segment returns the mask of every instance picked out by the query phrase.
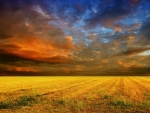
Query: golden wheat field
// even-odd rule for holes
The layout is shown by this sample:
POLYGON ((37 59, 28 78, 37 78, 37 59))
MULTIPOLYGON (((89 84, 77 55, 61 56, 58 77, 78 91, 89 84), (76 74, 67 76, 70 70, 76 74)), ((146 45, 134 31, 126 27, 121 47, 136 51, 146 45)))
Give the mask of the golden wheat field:
POLYGON ((0 113, 150 113, 150 77, 124 77, 116 76, 110 77, 105 77, 0 77, 0 113))

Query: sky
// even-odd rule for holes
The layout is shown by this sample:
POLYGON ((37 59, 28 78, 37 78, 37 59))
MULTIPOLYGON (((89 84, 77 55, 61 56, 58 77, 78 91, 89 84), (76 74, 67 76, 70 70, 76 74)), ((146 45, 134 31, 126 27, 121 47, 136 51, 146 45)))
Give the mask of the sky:
POLYGON ((150 75, 150 0, 0 0, 0 76, 10 75, 37 76, 53 76, 57 75, 68 76, 81 76, 79 75, 88 76, 131 76, 137 75, 141 76, 150 75))

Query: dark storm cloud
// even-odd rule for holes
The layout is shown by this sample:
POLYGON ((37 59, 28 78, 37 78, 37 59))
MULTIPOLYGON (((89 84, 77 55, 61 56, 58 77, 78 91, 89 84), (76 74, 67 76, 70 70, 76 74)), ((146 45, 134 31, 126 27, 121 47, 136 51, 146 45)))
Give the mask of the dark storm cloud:
POLYGON ((7 8, 11 8, 9 10, 16 11, 17 11, 23 8, 27 7, 31 8, 30 7, 34 5, 32 4, 41 6, 44 11, 48 14, 54 14, 59 18, 65 21, 71 23, 69 24, 74 24, 74 23, 82 18, 84 19, 88 26, 95 26, 99 24, 101 24, 107 27, 112 27, 115 22, 123 18, 129 14, 131 13, 132 9, 136 7, 140 2, 141 0, 117 0, 106 0, 102 1, 100 0, 96 1, 88 0, 85 1, 85 0, 80 1, 68 0, 64 2, 57 0, 53 1, 55 0, 50 1, 46 0, 21 0, 17 1, 7 0, 1 3, 1 8, 4 9, 8 10, 7 8), (83 15, 86 14, 87 16, 83 15), (96 9, 96 13, 95 11, 96 9), (66 17, 67 15, 67 19, 66 17))
MULTIPOLYGON (((12 65, 14 63, 21 62, 19 61, 26 62, 32 62, 33 64, 34 60, 29 59, 20 57, 16 55, 11 54, 7 54, 4 50, 4 53, 0 53, 0 63, 4 63, 3 64, 7 63, 12 65)), ((38 62, 37 60, 36 62, 38 62)))
POLYGON ((25 7, 34 5, 38 4, 39 6, 39 4, 44 5, 45 4, 46 5, 45 1, 47 1, 48 0, 6 0, 4 1, 0 1, 1 9, 5 10, 9 10, 10 7, 12 11, 17 11, 25 7))
POLYGON ((2 3, 6 5, 2 7, 6 7, 8 4, 10 5, 12 10, 19 10, 20 8, 32 6, 33 4, 41 6, 44 11, 48 14, 54 14, 57 18, 58 19, 64 20, 65 22, 69 22, 69 24, 73 25, 73 24, 81 19, 82 19, 86 22, 87 26, 96 26, 99 24, 105 25, 107 27, 111 27, 116 21, 121 19, 125 17, 129 14, 130 14, 132 10, 138 6, 140 4, 141 0, 94 0, 96 1, 90 0, 67 0, 64 2, 60 0, 50 0, 52 1, 46 0, 33 0, 27 1, 29 0, 23 0, 17 1, 5 0, 7 1, 2 3))
POLYGON ((4 33, 0 33, 0 39, 2 39, 11 38, 12 36, 8 34, 4 33))
MULTIPOLYGON (((133 3, 135 3, 135 2, 130 2, 129 0, 127 3, 127 0, 113 0, 113 2, 109 2, 105 4, 105 3, 100 6, 101 7, 100 11, 99 11, 95 14, 94 15, 94 16, 88 19, 87 20, 88 25, 91 26, 95 26, 99 24, 101 24, 109 28, 112 28, 118 20, 120 20, 129 15, 133 9, 134 8, 141 2, 136 2, 136 4, 134 5, 136 6, 132 6, 133 3)), ((107 0, 110 1, 112 0, 107 0)))
POLYGON ((150 69, 150 67, 140 68, 142 67, 138 68, 129 68, 127 72, 127 74, 136 75, 144 75, 142 76, 146 75, 150 75, 149 71, 150 69))

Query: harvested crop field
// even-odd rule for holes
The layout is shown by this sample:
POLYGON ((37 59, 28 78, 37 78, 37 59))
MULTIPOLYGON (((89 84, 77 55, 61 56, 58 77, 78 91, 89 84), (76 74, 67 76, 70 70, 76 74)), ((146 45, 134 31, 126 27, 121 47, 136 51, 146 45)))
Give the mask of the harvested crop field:
POLYGON ((79 77, 0 77, 0 113, 150 113, 150 77, 124 77, 118 76, 108 77, 84 77, 79 77))

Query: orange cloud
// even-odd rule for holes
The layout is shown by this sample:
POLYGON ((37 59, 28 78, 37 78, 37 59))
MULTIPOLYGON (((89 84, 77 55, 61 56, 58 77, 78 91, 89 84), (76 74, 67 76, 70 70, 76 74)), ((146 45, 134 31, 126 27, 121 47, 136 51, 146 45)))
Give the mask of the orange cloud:
POLYGON ((125 68, 142 68, 142 65, 138 64, 126 64, 122 66, 125 68))
POLYGON ((0 50, 7 54, 14 55, 19 57, 24 58, 41 61, 50 62, 65 62, 69 60, 71 58, 67 57, 70 56, 75 48, 74 42, 72 37, 70 36, 65 35, 61 28, 59 28, 53 25, 48 24, 49 21, 54 20, 51 16, 45 16, 43 12, 40 11, 43 11, 39 9, 38 11, 32 9, 22 8, 19 13, 11 11, 10 12, 6 12, 6 14, 0 18, 0 27, 1 25, 0 31, 3 31, 0 35, 0 50), (10 15, 15 15, 11 18, 10 15), (39 23, 40 20, 40 25, 39 23))
POLYGON ((120 61, 118 61, 118 64, 120 65, 124 64, 120 61))
POLYGON ((106 60, 102 60, 103 63, 108 63, 110 61, 106 60))
POLYGON ((31 67, 10 67, 6 70, 11 71, 24 72, 40 72, 38 70, 34 69, 31 67))
POLYGON ((71 71, 67 68, 64 67, 62 68, 63 72, 68 73, 71 71))
POLYGON ((67 36, 63 39, 62 40, 62 44, 54 42, 53 42, 49 39, 33 37, 26 37, 28 36, 20 38, 15 38, 7 39, 7 42, 0 45, 0 49, 1 49, 8 53, 8 54, 12 54, 23 58, 27 58, 35 60, 44 61, 48 61, 48 59, 52 58, 59 58, 60 61, 64 59, 64 57, 68 58, 68 54, 71 54, 71 50, 75 49, 75 47, 73 43, 73 40, 71 36, 67 36), (58 56, 63 56, 61 57, 56 57, 58 56))

